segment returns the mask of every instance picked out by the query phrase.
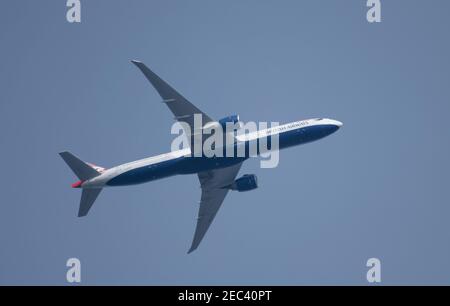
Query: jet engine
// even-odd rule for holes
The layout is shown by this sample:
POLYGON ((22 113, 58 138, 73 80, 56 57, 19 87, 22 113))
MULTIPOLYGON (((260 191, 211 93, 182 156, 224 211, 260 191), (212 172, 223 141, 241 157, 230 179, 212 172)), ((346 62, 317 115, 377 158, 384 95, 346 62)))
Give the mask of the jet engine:
POLYGON ((226 131, 227 125, 227 123, 231 123, 229 124, 233 125, 239 122, 239 115, 233 115, 226 117, 219 120, 219 124, 221 125, 223 130, 226 131))
POLYGON ((235 180, 229 187, 231 190, 236 190, 240 192, 249 191, 257 188, 258 187, 257 180, 257 176, 253 174, 246 174, 241 177, 235 180))

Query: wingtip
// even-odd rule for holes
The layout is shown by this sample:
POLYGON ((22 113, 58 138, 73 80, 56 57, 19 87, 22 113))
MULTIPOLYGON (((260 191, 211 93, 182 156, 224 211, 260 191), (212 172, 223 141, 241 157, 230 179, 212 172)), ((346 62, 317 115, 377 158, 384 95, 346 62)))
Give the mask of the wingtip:
POLYGON ((187 253, 188 254, 189 254, 196 250, 196 248, 191 247, 187 253))
POLYGON ((59 156, 64 159, 65 156, 68 156, 66 155, 71 153, 67 151, 62 151, 58 153, 59 156))
POLYGON ((138 60, 131 60, 132 63, 136 65, 141 64, 142 64, 142 62, 138 60))

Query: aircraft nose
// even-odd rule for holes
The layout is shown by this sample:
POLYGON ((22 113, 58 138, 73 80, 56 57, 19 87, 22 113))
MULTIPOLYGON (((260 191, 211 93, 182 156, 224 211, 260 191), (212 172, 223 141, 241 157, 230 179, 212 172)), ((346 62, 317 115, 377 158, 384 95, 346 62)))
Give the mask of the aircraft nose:
POLYGON ((331 119, 327 119, 327 121, 325 127, 325 131, 326 135, 329 135, 335 132, 340 129, 343 125, 343 123, 339 121, 331 119))
POLYGON ((323 119, 323 124, 328 125, 334 126, 335 130, 336 130, 342 127, 343 125, 343 123, 337 120, 331 119, 323 119))
POLYGON ((343 123, 339 121, 335 120, 334 119, 334 124, 339 128, 343 126, 343 123))

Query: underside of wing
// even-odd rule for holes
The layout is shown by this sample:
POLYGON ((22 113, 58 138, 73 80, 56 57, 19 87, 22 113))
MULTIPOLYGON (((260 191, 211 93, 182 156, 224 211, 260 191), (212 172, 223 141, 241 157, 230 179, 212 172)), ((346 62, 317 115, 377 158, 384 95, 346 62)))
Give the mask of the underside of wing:
POLYGON ((195 106, 152 71, 143 63, 138 61, 133 60, 132 63, 136 65, 141 71, 163 99, 163 103, 165 103, 174 115, 176 121, 188 124, 190 128, 190 131, 184 130, 189 139, 194 133, 194 116, 196 115, 201 116, 202 121, 202 125, 200 128, 206 124, 213 121, 210 117, 195 106))
POLYGON ((188 253, 190 253, 196 249, 199 245, 214 219, 226 196, 229 190, 227 187, 233 183, 241 167, 242 163, 241 163, 225 168, 202 172, 198 174, 201 185, 202 191, 201 199, 196 228, 192 244, 188 253))

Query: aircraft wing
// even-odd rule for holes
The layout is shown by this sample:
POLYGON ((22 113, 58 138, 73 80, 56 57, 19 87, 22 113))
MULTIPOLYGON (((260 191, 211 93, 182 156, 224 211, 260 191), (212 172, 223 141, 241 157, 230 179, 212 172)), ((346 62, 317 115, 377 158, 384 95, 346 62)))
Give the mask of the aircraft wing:
POLYGON ((229 190, 228 188, 222 188, 233 183, 241 167, 242 163, 225 168, 217 169, 209 171, 201 172, 198 175, 200 181, 202 192, 196 228, 192 244, 188 253, 190 253, 196 249, 199 245, 215 217, 229 190))
POLYGON ((194 115, 198 114, 202 116, 202 125, 204 126, 206 123, 215 121, 206 114, 200 110, 169 85, 152 71, 143 63, 138 61, 133 60, 132 63, 136 65, 154 87, 162 98, 164 103, 165 103, 174 115, 176 121, 187 123, 190 127, 190 132, 185 130, 186 135, 190 138, 192 144, 191 136, 194 132, 194 115))

